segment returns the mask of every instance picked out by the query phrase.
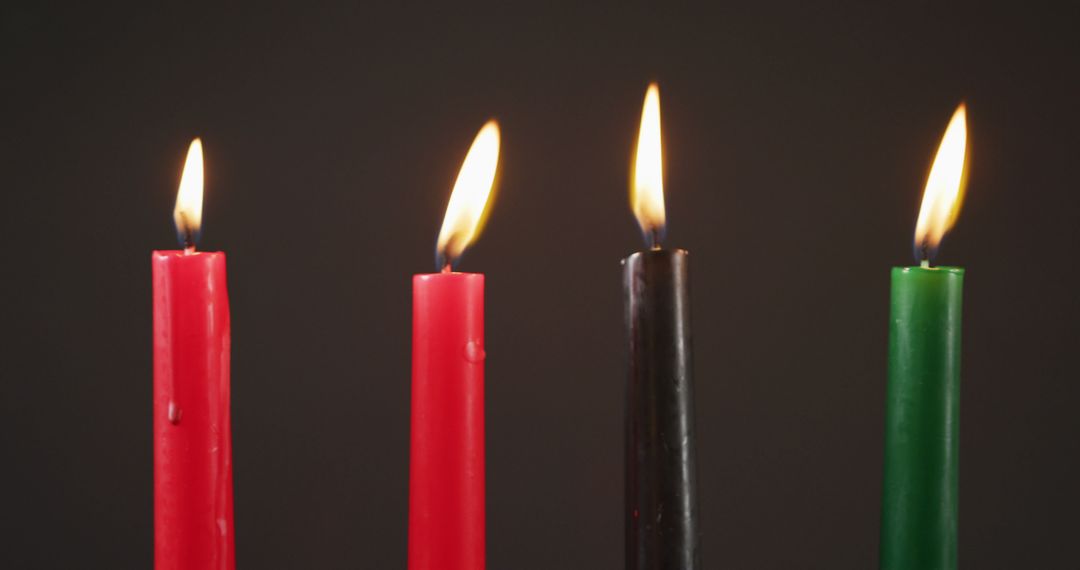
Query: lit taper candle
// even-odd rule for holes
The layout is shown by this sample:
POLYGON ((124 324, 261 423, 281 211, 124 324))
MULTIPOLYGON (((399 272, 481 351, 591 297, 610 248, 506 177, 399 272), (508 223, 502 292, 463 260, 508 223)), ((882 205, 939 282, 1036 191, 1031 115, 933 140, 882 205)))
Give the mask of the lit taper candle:
POLYGON ((196 138, 190 145, 174 209, 174 219, 182 250, 152 252, 154 369, 153 390, 155 568, 159 570, 232 570, 235 566, 230 406, 230 319, 224 252, 196 252, 196 244, 201 225, 203 192, 203 161, 201 141, 196 138))
POLYGON ((929 174, 916 227, 914 246, 918 267, 893 267, 890 311, 888 373, 880 551, 881 570, 954 570, 957 566, 959 421, 962 293, 964 270, 958 267, 938 267, 931 264, 941 242, 957 218, 965 186, 967 133, 965 106, 958 107, 945 132, 929 174))
POLYGON ((623 260, 625 315, 629 353, 629 371, 626 407, 625 557, 627 570, 688 570, 700 568, 697 509, 689 289, 687 250, 662 248, 665 226, 659 92, 656 84, 649 85, 643 107, 631 188, 631 207, 640 224, 649 249, 635 253, 623 260))
POLYGON ((499 126, 493 119, 481 128, 467 154, 451 194, 436 247, 436 273, 415 275, 413 279, 413 349, 412 372, 410 483, 408 534, 408 570, 483 570, 485 566, 485 537, 484 273, 460 273, 452 270, 468 246, 477 238, 483 224, 497 170, 500 142, 499 126))

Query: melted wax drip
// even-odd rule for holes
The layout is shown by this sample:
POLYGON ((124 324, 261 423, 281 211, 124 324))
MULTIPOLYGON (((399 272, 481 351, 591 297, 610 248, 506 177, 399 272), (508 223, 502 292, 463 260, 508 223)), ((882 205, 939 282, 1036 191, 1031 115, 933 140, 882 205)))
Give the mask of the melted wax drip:
POLYGON ((464 356, 467 361, 471 363, 480 363, 485 360, 486 356, 482 343, 478 341, 473 340, 468 342, 467 342, 464 348, 464 356))
POLYGON ((168 420, 174 425, 179 425, 182 417, 182 411, 179 407, 175 402, 170 401, 168 407, 168 420))

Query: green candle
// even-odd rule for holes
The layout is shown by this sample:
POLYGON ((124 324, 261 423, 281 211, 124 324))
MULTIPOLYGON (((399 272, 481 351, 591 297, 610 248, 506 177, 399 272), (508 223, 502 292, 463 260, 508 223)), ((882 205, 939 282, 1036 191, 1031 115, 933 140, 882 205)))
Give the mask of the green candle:
POLYGON ((961 104, 947 128, 930 173, 916 229, 915 248, 922 266, 893 268, 892 277, 880 555, 881 570, 955 570, 957 560, 960 344, 963 268, 930 266, 930 261, 944 235, 956 220, 963 191, 966 150, 966 111, 961 104))
POLYGON ((958 434, 961 309, 963 268, 900 268, 892 270, 892 284, 881 540, 881 568, 889 570, 917 569, 924 570, 956 568, 958 434))

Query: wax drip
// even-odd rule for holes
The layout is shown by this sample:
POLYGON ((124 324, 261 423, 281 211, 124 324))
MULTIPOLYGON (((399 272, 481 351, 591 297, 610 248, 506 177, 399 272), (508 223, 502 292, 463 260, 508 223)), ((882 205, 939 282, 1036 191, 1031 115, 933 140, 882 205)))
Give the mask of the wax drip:
POLYGON ((168 405, 168 409, 167 416, 171 424, 175 425, 179 425, 182 418, 182 411, 179 407, 174 401, 170 401, 168 405))
POLYGON ((481 341, 471 340, 466 343, 464 350, 464 356, 466 360, 471 363, 476 364, 483 362, 486 356, 486 354, 481 341))

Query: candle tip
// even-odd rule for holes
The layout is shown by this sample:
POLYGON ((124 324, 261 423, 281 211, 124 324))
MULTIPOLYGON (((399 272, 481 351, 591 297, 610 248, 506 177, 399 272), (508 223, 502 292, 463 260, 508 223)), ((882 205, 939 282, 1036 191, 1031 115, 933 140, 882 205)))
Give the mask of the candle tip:
POLYGON ((436 243, 436 255, 437 269, 442 269, 446 264, 453 265, 458 261, 468 246, 475 241, 481 230, 489 209, 490 198, 495 187, 501 136, 497 122, 491 119, 478 132, 465 158, 454 185, 436 243))
POLYGON ((631 174, 630 195, 631 208, 641 228, 648 246, 652 248, 657 248, 663 236, 666 217, 664 199, 659 90, 655 82, 648 87, 643 105, 633 167, 631 174))
POLYGON ((933 259, 944 238, 956 222, 963 200, 967 183, 968 155, 966 109, 965 104, 959 104, 943 135, 929 172, 914 232, 914 240, 917 256, 922 250, 922 258, 933 259))
POLYGON ((185 248, 194 246, 198 239, 201 226, 204 178, 204 170, 201 139, 197 138, 191 142, 184 166, 173 212, 173 220, 181 246, 185 248))

